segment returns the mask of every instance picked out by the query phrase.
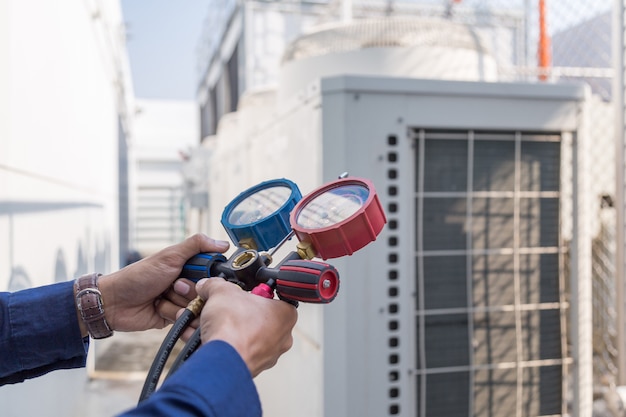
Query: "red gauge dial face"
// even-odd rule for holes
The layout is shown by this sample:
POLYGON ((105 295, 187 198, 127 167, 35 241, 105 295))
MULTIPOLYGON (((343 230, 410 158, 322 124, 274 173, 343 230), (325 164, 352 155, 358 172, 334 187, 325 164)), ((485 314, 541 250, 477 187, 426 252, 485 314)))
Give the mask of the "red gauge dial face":
POLYGON ((369 180, 351 177, 340 179, 319 188, 303 198, 291 212, 290 223, 300 242, 308 242, 313 247, 317 257, 324 259, 333 258, 350 255, 376 239, 386 222, 385 215, 373 185, 369 180))
POLYGON ((332 226, 340 223, 348 219, 361 209, 369 197, 369 189, 362 185, 355 184, 351 185, 345 185, 330 189, 313 198, 298 212, 296 219, 296 224, 306 229, 320 229, 332 226))

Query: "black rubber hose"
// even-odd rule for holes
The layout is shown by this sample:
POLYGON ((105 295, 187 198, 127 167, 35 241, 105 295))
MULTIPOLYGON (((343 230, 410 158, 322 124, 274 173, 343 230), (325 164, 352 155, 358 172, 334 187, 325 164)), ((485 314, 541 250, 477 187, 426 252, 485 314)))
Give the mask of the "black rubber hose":
POLYGON ((169 378, 194 352, 198 349, 201 344, 201 329, 202 328, 198 327, 193 334, 177 357, 170 367, 169 371, 165 378, 169 378))
POLYGON ((147 376, 139 399, 139 403, 145 400, 155 391, 166 363, 172 351, 174 346, 190 322, 195 318, 195 314, 190 309, 185 309, 183 313, 175 322, 162 343, 152 364, 147 376))

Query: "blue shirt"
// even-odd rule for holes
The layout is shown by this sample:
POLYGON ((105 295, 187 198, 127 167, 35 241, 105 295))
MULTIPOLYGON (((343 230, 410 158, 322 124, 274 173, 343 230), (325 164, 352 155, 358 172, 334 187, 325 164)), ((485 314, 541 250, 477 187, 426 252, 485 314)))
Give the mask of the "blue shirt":
MULTIPOLYGON (((57 369, 65 369, 85 366, 89 340, 81 337, 73 296, 73 282, 69 281, 12 293, 0 292, 0 385, 20 382, 27 379, 36 377, 57 369)), ((125 412, 121 416, 174 416, 178 417, 197 416, 218 417, 261 416, 262 412, 258 394, 246 364, 232 346, 223 341, 215 341, 204 345, 197 351, 153 394, 134 409, 125 412)))

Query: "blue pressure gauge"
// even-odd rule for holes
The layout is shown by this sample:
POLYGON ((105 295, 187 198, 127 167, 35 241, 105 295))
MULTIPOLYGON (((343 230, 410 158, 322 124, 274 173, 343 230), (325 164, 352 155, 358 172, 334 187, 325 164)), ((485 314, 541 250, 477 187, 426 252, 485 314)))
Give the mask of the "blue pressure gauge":
POLYGON ((296 184, 286 179, 276 179, 263 182, 241 193, 227 205, 223 212, 221 222, 232 241, 236 244, 243 242, 252 242, 258 251, 266 251, 280 243, 291 231, 289 219, 291 211, 302 196, 296 184))

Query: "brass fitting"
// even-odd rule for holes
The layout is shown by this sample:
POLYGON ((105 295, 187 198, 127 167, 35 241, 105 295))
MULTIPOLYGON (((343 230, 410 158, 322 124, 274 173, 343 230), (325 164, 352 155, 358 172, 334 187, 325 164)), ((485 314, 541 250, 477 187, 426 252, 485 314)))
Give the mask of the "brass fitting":
POLYGON ((298 255, 303 259, 309 260, 315 257, 316 255, 315 251, 313 247, 310 242, 299 242, 296 246, 298 255))
POLYGON ((238 246, 245 249, 256 250, 257 250, 257 246, 255 242, 252 238, 244 238, 239 241, 239 245, 238 246))
POLYGON ((265 252, 259 252, 259 255, 263 261, 263 263, 267 266, 268 266, 272 263, 273 259, 271 254, 269 252, 263 251, 265 252))
POLYGON ((195 317, 199 316, 202 309, 205 303, 205 301, 199 296, 198 296, 190 302, 187 304, 186 309, 191 311, 194 315, 195 317))

